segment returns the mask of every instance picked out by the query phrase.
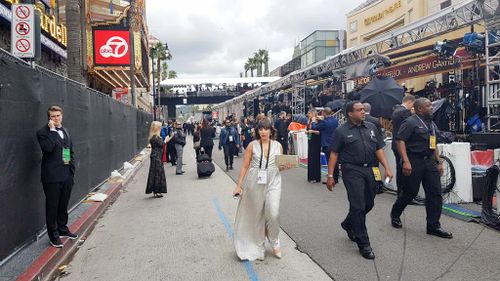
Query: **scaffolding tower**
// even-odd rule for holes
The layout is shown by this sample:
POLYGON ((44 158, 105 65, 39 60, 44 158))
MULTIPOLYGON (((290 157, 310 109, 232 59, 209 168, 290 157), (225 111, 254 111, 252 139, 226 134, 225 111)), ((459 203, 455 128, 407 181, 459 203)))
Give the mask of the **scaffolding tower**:
POLYGON ((486 94, 487 118, 488 116, 487 127, 488 131, 496 131, 500 130, 500 0, 484 0, 481 1, 484 20, 486 31, 485 39, 486 63, 485 79, 486 83, 486 94))
POLYGON ((302 83, 298 83, 293 86, 291 105, 292 109, 292 113, 293 115, 298 114, 305 114, 305 105, 306 89, 307 87, 302 83))

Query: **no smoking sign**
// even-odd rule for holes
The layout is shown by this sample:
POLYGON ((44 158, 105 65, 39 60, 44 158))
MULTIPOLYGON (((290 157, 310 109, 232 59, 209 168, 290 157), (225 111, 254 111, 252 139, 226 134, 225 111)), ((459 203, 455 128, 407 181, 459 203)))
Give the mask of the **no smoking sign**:
POLYGON ((11 51, 13 55, 22 58, 34 58, 35 54, 34 41, 34 9, 33 5, 23 4, 12 4, 12 15, 11 34, 12 44, 11 51))

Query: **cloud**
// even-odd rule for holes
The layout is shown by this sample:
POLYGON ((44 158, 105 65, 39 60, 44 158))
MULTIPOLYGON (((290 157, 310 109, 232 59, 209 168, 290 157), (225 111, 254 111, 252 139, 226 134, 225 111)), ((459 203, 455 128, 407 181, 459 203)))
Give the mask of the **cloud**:
POLYGON ((168 42, 173 58, 169 63, 170 70, 176 70, 180 78, 205 77, 238 77, 247 58, 252 56, 259 49, 268 49, 270 56, 270 70, 275 68, 291 60, 294 46, 298 39, 302 39, 317 29, 346 29, 346 19, 345 14, 364 1, 362 0, 341 1, 323 0, 266 0, 256 0, 250 1, 232 0, 176 1, 148 0, 146 4, 147 20, 150 33, 164 42, 168 42))

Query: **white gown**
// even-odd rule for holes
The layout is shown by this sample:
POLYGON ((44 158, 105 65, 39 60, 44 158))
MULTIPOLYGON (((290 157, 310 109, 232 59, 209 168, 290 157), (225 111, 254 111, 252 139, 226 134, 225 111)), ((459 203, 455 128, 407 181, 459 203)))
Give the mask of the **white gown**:
MULTIPOLYGON (((281 146, 279 142, 275 141, 271 141, 271 146, 267 171, 267 185, 257 183, 257 178, 261 154, 261 149, 259 141, 253 141, 253 153, 251 163, 242 187, 243 193, 238 205, 234 229, 234 242, 236 253, 241 260, 248 260, 263 259, 265 251, 264 243, 267 236, 272 248, 279 248, 279 240, 278 238, 280 230, 279 219, 279 210, 281 191, 281 176, 278 168, 275 164, 275 156, 281 154, 281 146)), ((267 159, 263 156, 262 163, 262 169, 265 169, 267 159)))

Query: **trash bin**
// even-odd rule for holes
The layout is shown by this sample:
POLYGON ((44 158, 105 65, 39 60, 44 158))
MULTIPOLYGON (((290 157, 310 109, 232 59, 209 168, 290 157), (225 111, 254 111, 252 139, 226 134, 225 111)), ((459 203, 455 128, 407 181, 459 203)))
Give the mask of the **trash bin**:
POLYGON ((486 173, 472 173, 472 179, 473 197, 473 201, 477 202, 482 200, 482 197, 487 187, 487 178, 486 173))

